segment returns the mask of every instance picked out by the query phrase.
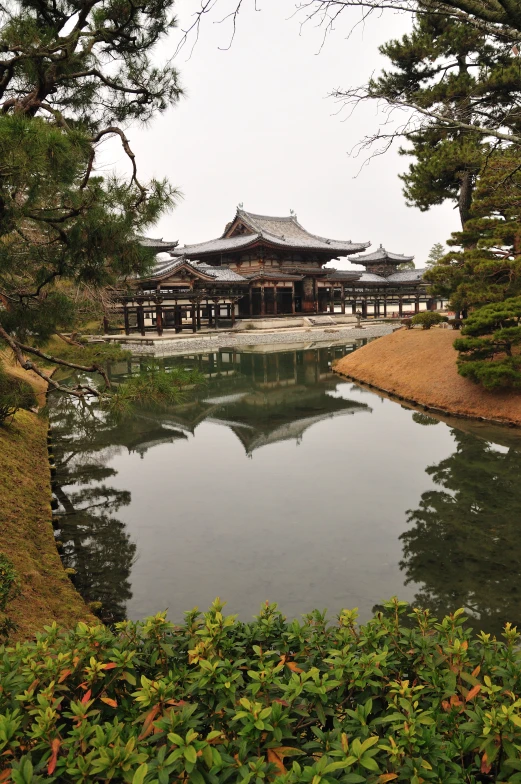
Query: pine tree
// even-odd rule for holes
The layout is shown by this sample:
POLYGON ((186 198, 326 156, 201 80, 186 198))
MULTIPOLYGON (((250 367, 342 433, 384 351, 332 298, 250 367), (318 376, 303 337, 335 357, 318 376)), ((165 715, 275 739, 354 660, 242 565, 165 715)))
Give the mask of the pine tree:
POLYGON ((469 219, 463 231, 454 233, 448 244, 454 248, 426 273, 426 279, 432 282, 434 293, 449 298, 454 309, 463 310, 480 307, 493 302, 500 303, 507 299, 521 294, 521 174, 516 148, 510 147, 504 150, 491 151, 481 172, 476 189, 469 219))
MULTIPOLYGON (((393 68, 369 83, 368 92, 369 97, 387 100, 391 105, 398 99, 422 110, 439 109, 465 123, 471 123, 487 112, 488 122, 503 121, 506 113, 514 128, 520 121, 519 100, 521 94, 520 63, 509 48, 490 39, 478 29, 440 14, 418 14, 411 34, 383 45, 379 51, 390 59, 393 68)), ((411 146, 400 150, 401 154, 415 159, 402 178, 408 203, 424 211, 447 200, 455 202, 458 206, 462 227, 468 219, 476 177, 483 163, 484 143, 482 136, 433 119, 412 130, 405 128, 403 134, 411 146)))
MULTIPOLYGON (((76 287, 88 287, 90 292, 146 270, 153 261, 152 253, 140 246, 138 238, 174 201, 176 193, 166 181, 140 182, 135 157, 123 128, 133 121, 147 121, 177 101, 181 93, 177 72, 169 65, 155 65, 157 45, 175 23, 172 14, 173 0, 131 3, 114 0, 40 0, 36 3, 21 0, 2 6, 0 24, 0 213, 0 336, 27 370, 33 367, 26 354, 41 355, 39 347, 54 333, 73 325, 78 317, 76 287), (119 138, 129 163, 130 175, 127 180, 97 176, 95 169, 99 145, 109 137, 119 138)), ((83 395, 90 392, 78 386, 74 394, 83 395)), ((82 367, 97 369, 87 361, 82 367)))
POLYGON ((446 250, 443 244, 438 242, 433 245, 428 255, 425 267, 431 267, 438 263, 441 259, 446 253, 446 250))

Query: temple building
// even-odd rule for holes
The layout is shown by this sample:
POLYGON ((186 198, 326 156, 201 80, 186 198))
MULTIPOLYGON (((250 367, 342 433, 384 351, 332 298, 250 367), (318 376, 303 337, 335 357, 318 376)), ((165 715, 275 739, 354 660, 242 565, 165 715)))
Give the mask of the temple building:
POLYGON ((178 243, 144 238, 142 243, 162 254, 150 275, 133 281, 129 290, 117 292, 124 315, 125 333, 155 331, 160 334, 166 329, 197 331, 202 327, 234 326, 237 319, 326 314, 350 315, 359 312, 365 317, 370 314, 376 317, 418 312, 422 308, 436 309, 437 303, 430 296, 423 280, 424 269, 397 269, 413 261, 413 257, 389 252, 381 246, 374 252, 363 254, 371 243, 334 240, 310 233, 299 223, 294 213, 282 218, 248 213, 240 207, 220 238, 179 248, 178 243), (366 270, 337 270, 328 264, 339 257, 363 266, 366 270))

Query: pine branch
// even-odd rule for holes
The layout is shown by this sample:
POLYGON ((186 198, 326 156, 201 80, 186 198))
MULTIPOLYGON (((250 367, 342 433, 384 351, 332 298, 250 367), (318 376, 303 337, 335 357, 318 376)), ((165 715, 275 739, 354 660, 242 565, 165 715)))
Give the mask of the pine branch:
POLYGON ((66 387, 60 384, 36 365, 25 357, 24 353, 33 354, 53 364, 88 372, 95 372, 102 376, 108 389, 112 386, 104 368, 98 365, 85 366, 70 362, 48 354, 33 347, 29 346, 14 338, 0 325, 0 335, 13 351, 21 367, 28 371, 33 371, 56 390, 80 398, 90 395, 100 398, 104 395, 100 391, 88 385, 78 385, 74 388, 66 387))

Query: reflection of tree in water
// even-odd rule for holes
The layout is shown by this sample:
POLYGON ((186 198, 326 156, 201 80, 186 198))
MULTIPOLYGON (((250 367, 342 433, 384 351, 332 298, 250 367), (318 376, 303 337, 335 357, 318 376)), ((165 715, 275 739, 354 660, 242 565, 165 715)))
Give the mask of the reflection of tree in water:
POLYGON ((51 424, 53 428, 53 445, 57 468, 54 491, 60 505, 56 515, 60 528, 58 537, 63 544, 62 554, 64 566, 75 569, 75 585, 87 602, 102 602, 100 616, 106 623, 125 619, 126 602, 132 597, 129 578, 136 547, 125 531, 125 525, 114 516, 121 506, 130 504, 130 493, 112 488, 104 482, 117 473, 106 465, 108 454, 107 443, 112 443, 114 425, 105 414, 83 408, 76 403, 62 397, 51 410, 51 424))
POLYGON ((417 604, 429 608, 438 616, 459 607, 465 607, 471 620, 486 631, 499 633, 507 620, 521 625, 521 452, 511 448, 505 452, 499 452, 486 442, 456 430, 452 432, 457 442, 457 451, 439 464, 428 468, 427 472, 440 488, 423 493, 418 510, 410 510, 408 521, 415 527, 401 535, 404 546, 404 558, 399 567, 406 571, 407 581, 423 584, 415 599, 417 604))

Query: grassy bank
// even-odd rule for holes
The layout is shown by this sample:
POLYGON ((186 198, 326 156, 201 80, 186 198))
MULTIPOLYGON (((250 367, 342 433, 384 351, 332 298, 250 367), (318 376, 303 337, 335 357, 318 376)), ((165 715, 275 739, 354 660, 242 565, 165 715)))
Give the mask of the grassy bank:
POLYGON ((19 411, 11 425, 0 428, 0 520, 0 549, 13 563, 20 577, 22 593, 9 607, 9 614, 18 627, 13 639, 27 638, 54 620, 68 628, 90 616, 82 600, 73 587, 64 571, 56 549, 51 521, 50 494, 50 482, 47 453, 47 420, 27 411, 19 411))
POLYGON ((457 334, 453 330, 440 329, 422 330, 401 330, 372 342, 340 360, 335 366, 336 371, 350 378, 373 386, 389 394, 397 396, 407 401, 436 410, 445 414, 482 419, 493 422, 521 426, 521 392, 515 391, 489 392, 458 374, 456 362, 457 354, 452 345, 457 334))

